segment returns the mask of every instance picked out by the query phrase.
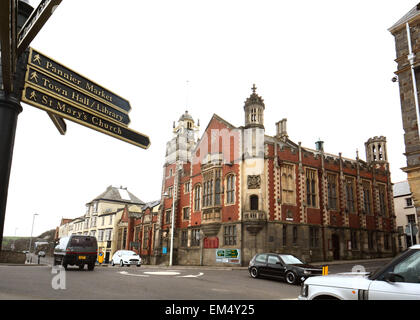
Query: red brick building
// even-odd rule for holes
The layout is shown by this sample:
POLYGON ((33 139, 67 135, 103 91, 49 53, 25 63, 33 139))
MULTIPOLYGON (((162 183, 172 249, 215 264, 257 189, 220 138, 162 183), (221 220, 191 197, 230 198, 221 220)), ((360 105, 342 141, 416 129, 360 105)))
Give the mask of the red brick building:
POLYGON ((166 160, 163 169, 162 192, 162 205, 158 222, 159 229, 155 231, 154 263, 166 262, 170 252, 172 206, 174 205, 174 264, 211 265, 239 264, 245 266, 256 252, 288 252, 309 261, 382 257, 393 256, 396 252, 395 218, 393 204, 392 186, 387 158, 385 137, 374 137, 366 142, 366 161, 360 159, 358 153, 355 160, 324 152, 323 141, 317 141, 315 149, 306 148, 288 138, 285 118, 276 123, 276 136, 265 135, 264 118, 265 103, 257 93, 254 85, 252 94, 245 100, 244 111, 245 119, 244 126, 236 127, 215 114, 209 122, 200 139, 196 137, 199 128, 187 111, 179 120, 172 139, 167 144, 166 160))

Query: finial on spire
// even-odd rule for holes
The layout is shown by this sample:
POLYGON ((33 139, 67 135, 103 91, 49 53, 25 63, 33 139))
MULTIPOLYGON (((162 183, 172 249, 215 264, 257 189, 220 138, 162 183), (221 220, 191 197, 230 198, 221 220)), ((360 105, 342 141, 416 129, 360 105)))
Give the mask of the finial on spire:
POLYGON ((256 89, 257 89, 254 83, 252 89, 252 90, 254 94, 256 93, 256 89))

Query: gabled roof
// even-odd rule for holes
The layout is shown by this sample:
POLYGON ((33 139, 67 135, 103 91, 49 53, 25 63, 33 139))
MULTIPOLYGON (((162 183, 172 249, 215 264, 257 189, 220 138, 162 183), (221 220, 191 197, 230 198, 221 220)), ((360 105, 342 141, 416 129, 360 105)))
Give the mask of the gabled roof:
POLYGON ((415 6, 406 14, 400 19, 391 27, 387 30, 391 32, 391 33, 400 26, 404 25, 412 20, 416 17, 420 15, 420 3, 419 3, 415 6))
POLYGON ((144 205, 145 203, 141 200, 135 196, 125 188, 120 187, 120 188, 109 186, 105 191, 90 202, 87 204, 94 202, 94 201, 105 200, 124 203, 129 203, 133 204, 144 205))
POLYGON ((237 127, 236 127, 222 118, 216 114, 213 114, 213 115, 204 131, 201 137, 196 144, 193 150, 193 152, 195 152, 203 139, 204 135, 205 136, 210 125, 213 120, 216 120, 222 123, 228 127, 230 129, 237 129, 237 127))
POLYGON ((147 208, 151 208, 151 209, 159 205, 160 205, 161 201, 159 200, 154 200, 156 201, 147 202, 142 208, 142 210, 146 210, 147 208))

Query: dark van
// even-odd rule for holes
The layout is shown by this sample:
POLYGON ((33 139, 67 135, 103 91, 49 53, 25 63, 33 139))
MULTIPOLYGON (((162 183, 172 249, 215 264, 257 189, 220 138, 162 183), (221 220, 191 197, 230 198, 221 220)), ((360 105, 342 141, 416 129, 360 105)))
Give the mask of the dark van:
POLYGON ((94 236, 72 235, 71 236, 63 237, 60 239, 58 244, 55 248, 54 253, 54 265, 61 265, 67 270, 67 265, 74 265, 79 266, 79 269, 83 269, 86 264, 90 271, 94 270, 96 259, 97 261, 97 241, 94 236))

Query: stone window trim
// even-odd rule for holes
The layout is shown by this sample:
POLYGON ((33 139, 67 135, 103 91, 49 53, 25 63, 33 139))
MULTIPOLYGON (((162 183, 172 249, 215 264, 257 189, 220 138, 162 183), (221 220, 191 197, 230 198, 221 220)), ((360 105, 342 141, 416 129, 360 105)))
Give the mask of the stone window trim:
POLYGON ((226 193, 225 191, 224 205, 227 206, 235 205, 236 203, 236 190, 237 176, 236 174, 231 172, 231 173, 226 174, 224 178, 224 182, 226 193))
POLYGON ((182 208, 182 220, 185 221, 189 221, 191 217, 191 211, 190 206, 186 206, 182 208), (187 209, 188 213, 186 216, 186 209, 187 209))
POLYGON ((181 247, 187 247, 188 245, 188 230, 184 229, 186 230, 181 230, 181 247))
POLYGON ((197 183, 194 185, 193 192, 193 206, 194 212, 199 212, 201 211, 202 191, 202 187, 201 183, 197 183))
POLYGON ((313 226, 309 227, 309 248, 320 248, 320 228, 318 227, 313 226))
POLYGON ((378 214, 383 217, 388 217, 389 210, 388 205, 388 200, 387 189, 386 185, 382 183, 378 183, 377 188, 378 199, 379 201, 378 214))
POLYGON ((222 167, 215 167, 202 173, 203 180, 202 185, 202 209, 215 207, 222 205, 222 182, 223 184, 222 177, 222 167))
POLYGON ((363 204, 363 213, 367 215, 373 215, 374 210, 373 209, 373 201, 372 185, 371 181, 362 179, 362 184, 363 204))
POLYGON ((164 225, 165 224, 170 224, 171 222, 172 209, 168 209, 164 211, 165 213, 164 225))
POLYGON ((287 163, 282 163, 280 169, 281 196, 281 200, 283 204, 296 205, 296 179, 295 164, 287 163))
POLYGON ((191 184, 188 180, 188 182, 184 183, 184 194, 187 194, 191 192, 191 184))
POLYGON ((237 228, 235 224, 227 224, 223 226, 223 240, 224 238, 223 245, 226 246, 233 246, 237 245, 237 228))
POLYGON ((348 213, 356 214, 357 212, 357 196, 356 183, 356 179, 353 177, 345 175, 344 178, 344 185, 345 207, 345 212, 348 213))
POLYGON ((192 229, 191 230, 191 236, 190 247, 196 247, 200 246, 200 240, 197 240, 197 238, 200 233, 200 228, 194 228, 192 229))
POLYGON ((340 209, 339 198, 339 192, 338 173, 328 172, 326 173, 327 185, 327 199, 328 197, 327 205, 327 209, 330 211, 337 211, 337 213, 340 209))
POLYGON ((318 170, 314 168, 310 167, 306 167, 305 170, 305 196, 306 194, 305 201, 306 207, 311 208, 319 209, 319 199, 318 194, 319 196, 318 183, 318 170))

